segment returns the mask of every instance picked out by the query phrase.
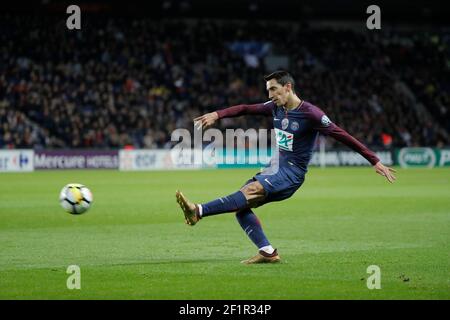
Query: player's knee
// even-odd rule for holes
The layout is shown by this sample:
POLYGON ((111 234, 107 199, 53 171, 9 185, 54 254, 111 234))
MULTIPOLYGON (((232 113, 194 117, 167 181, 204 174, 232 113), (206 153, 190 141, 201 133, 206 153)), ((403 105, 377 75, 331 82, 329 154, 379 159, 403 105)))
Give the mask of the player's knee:
POLYGON ((264 196, 264 189, 262 185, 258 181, 245 185, 241 190, 246 197, 248 200, 248 198, 252 198, 256 196, 264 196))
POLYGON ((247 185, 243 187, 239 190, 247 197, 250 196, 255 192, 255 190, 251 185, 247 185))
POLYGON ((264 187, 262 185, 259 181, 255 181, 253 184, 255 194, 261 195, 265 195, 264 187))

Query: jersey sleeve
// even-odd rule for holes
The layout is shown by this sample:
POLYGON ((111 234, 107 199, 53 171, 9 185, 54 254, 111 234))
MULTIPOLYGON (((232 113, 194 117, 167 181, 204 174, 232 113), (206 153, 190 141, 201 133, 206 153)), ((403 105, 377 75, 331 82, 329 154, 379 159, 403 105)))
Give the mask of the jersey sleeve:
POLYGON ((261 115, 272 116, 272 112, 274 107, 273 101, 269 101, 265 103, 254 104, 248 105, 244 104, 233 106, 221 110, 215 111, 218 113, 219 119, 224 118, 236 117, 238 116, 252 114, 257 115, 261 115))
POLYGON ((374 165, 381 160, 372 151, 359 141, 343 129, 333 123, 321 109, 313 106, 310 110, 309 114, 313 123, 313 129, 325 135, 328 135, 332 137, 336 140, 344 144, 360 154, 373 165, 374 165))

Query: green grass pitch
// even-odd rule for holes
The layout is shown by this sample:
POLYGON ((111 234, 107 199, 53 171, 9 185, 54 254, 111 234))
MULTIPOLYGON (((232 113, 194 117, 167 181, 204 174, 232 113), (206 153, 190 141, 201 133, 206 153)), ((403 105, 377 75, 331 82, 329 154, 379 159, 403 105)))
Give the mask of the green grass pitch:
POLYGON ((187 226, 175 201, 175 192, 179 187, 192 201, 205 202, 234 192, 257 171, 248 169, 224 170, 136 172, 102 171, 44 171, 25 174, 0 174, 0 299, 450 299, 450 169, 423 169, 397 170, 398 181, 391 185, 370 168, 310 168, 304 184, 293 197, 286 201, 269 204, 255 210, 261 220, 270 241, 279 251, 284 263, 272 265, 241 265, 239 261, 255 254, 256 250, 239 226, 233 213, 206 218, 194 227, 187 226), (59 190, 70 181, 86 184, 94 193, 94 205, 85 215, 74 216, 64 212, 58 202, 59 190), (78 265, 81 269, 81 290, 69 290, 66 286, 68 265, 78 265), (381 289, 369 290, 366 285, 369 265, 378 265, 381 271, 381 289))

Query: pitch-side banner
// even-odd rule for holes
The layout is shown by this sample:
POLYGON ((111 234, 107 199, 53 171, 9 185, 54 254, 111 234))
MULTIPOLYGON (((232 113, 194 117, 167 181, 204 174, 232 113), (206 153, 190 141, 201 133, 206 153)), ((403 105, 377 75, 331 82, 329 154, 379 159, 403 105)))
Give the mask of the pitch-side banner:
POLYGON ((35 151, 34 164, 36 169, 117 169, 119 166, 119 160, 118 151, 112 150, 41 150, 35 151))
POLYGON ((119 155, 120 163, 119 170, 153 170, 176 169, 199 169, 204 167, 201 157, 202 155, 201 151, 199 152, 192 151, 188 149, 183 152, 180 152, 176 150, 146 150, 143 149, 139 150, 120 150, 119 155), (194 157, 195 154, 198 157, 194 157))
POLYGON ((29 172, 34 170, 33 162, 33 158, 34 152, 33 150, 19 149, 13 150, 0 150, 0 172, 29 172))
MULTIPOLYGON (((317 151, 313 153, 309 166, 369 166, 370 164, 367 160, 358 153, 353 151, 336 150, 334 151, 329 151, 321 152, 317 151)), ((241 158, 248 161, 242 161, 239 163, 221 163, 217 166, 220 168, 237 167, 250 167, 265 166, 268 162, 266 159, 266 155, 270 157, 271 153, 270 150, 257 151, 259 152, 254 151, 244 155, 244 153, 234 158, 239 159, 241 158), (257 156, 259 154, 264 154, 264 161, 262 161, 263 157, 257 156)), ((392 152, 388 151, 380 151, 375 153, 385 165, 392 165, 394 164, 392 152)))
MULTIPOLYGON (((322 165, 329 166, 369 166, 370 164, 367 160, 358 153, 353 151, 327 151, 322 153, 320 152, 314 152, 311 160, 309 165, 314 165, 318 166, 322 165)), ((389 166, 394 164, 392 153, 391 151, 379 151, 375 153, 382 163, 389 166)))
MULTIPOLYGON (((261 167, 267 165, 271 153, 269 149, 263 152, 255 152, 243 151, 239 153, 234 152, 233 155, 218 151, 222 156, 220 161, 212 159, 207 151, 185 149, 181 152, 178 150, 144 150, 121 150, 119 153, 120 170, 149 170, 172 169, 189 169, 212 168, 256 167, 261 167)), ((340 166, 357 166, 370 165, 369 162, 356 152, 348 151, 328 151, 323 153, 315 152, 311 161, 311 165, 340 166)), ((387 165, 393 165, 393 160, 392 154, 389 150, 376 153, 383 163, 387 165)))
POLYGON ((404 168, 425 167, 431 168, 436 167, 446 167, 450 166, 450 149, 436 149, 424 147, 416 147, 414 148, 404 148, 396 150, 396 163, 404 168))

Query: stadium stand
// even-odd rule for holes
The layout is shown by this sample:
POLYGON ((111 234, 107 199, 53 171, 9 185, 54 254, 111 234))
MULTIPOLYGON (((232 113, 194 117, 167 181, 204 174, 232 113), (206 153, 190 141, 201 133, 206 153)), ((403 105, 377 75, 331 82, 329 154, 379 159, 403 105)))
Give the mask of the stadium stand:
MULTIPOLYGON (((262 77, 276 66, 265 58, 288 57, 287 67, 297 80, 296 88, 301 97, 321 107, 332 120, 372 148, 384 148, 410 146, 444 146, 449 144, 450 120, 449 114, 450 94, 450 32, 438 29, 425 32, 385 29, 374 32, 358 32, 353 30, 309 26, 305 23, 231 20, 114 18, 94 15, 83 17, 83 30, 68 32, 62 20, 55 17, 30 17, 26 19, 12 15, 2 15, 0 23, 0 148, 119 148, 129 145, 139 148, 170 148, 170 133, 176 128, 192 129, 192 119, 206 112, 236 104, 266 101, 265 84, 262 77)), ((254 117, 222 120, 221 127, 271 127, 269 119, 254 117)))

